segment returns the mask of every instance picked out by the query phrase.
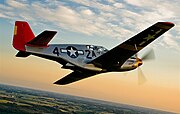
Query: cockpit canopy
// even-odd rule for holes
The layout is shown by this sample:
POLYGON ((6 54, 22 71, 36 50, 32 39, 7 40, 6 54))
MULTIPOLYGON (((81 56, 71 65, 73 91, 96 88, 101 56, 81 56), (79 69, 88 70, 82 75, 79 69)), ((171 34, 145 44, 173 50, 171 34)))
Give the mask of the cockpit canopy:
POLYGON ((102 46, 89 45, 87 45, 87 49, 91 50, 94 51, 92 50, 99 52, 103 52, 104 53, 108 51, 107 49, 102 46))

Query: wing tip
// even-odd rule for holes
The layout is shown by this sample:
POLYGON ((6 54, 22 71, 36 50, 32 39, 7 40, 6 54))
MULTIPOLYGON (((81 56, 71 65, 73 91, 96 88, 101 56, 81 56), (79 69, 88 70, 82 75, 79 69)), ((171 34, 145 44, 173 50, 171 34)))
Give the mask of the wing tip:
POLYGON ((175 26, 175 24, 171 22, 160 22, 166 25, 175 26))
POLYGON ((63 82, 59 80, 55 82, 52 84, 61 85, 66 85, 68 83, 63 83, 63 82))

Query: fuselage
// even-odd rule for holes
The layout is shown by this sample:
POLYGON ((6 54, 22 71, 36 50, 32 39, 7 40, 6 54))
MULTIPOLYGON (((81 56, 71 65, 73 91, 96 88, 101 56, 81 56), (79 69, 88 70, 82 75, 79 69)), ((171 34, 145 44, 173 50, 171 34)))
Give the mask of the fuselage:
MULTIPOLYGON (((37 55, 45 55, 51 57, 62 59, 65 61, 68 61, 62 67, 62 68, 74 70, 78 68, 76 67, 79 67, 83 69, 99 72, 106 72, 106 69, 104 69, 97 67, 92 64, 89 64, 89 62, 102 55, 109 51, 108 50, 102 46, 88 45, 70 44, 52 44, 46 47, 40 47, 26 46, 26 52, 30 52, 32 54, 37 55)), ((123 65, 119 65, 118 63, 115 64, 111 70, 114 71, 127 71, 132 70, 138 67, 139 63, 137 66, 137 59, 134 57, 130 57, 123 65)))

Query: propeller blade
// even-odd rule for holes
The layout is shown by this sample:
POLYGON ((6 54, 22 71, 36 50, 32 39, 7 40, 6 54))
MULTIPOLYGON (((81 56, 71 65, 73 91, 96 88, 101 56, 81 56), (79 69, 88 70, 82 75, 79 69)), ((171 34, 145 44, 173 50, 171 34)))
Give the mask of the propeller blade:
MULTIPOLYGON (((137 62, 138 60, 138 53, 136 53, 135 55, 137 62)), ((136 44, 134 45, 137 52, 137 49, 138 51, 136 44)))
MULTIPOLYGON (((145 60, 149 60, 154 58, 154 51, 152 50, 148 51, 142 58, 143 59, 139 59, 138 57, 138 53, 135 54, 136 60, 137 62, 141 62, 142 65, 142 60, 144 59, 145 60)), ((138 85, 141 85, 145 83, 146 81, 146 79, 140 67, 137 67, 138 71, 138 85)), ((136 44, 135 45, 135 49, 138 50, 136 44)), ((139 66, 139 65, 138 64, 138 66, 139 66)))
POLYGON ((144 54, 145 55, 140 58, 143 60, 151 60, 155 59, 155 57, 154 50, 152 49, 148 51, 144 54))
POLYGON ((145 83, 146 81, 146 79, 140 67, 136 68, 138 69, 138 85, 141 85, 145 83))

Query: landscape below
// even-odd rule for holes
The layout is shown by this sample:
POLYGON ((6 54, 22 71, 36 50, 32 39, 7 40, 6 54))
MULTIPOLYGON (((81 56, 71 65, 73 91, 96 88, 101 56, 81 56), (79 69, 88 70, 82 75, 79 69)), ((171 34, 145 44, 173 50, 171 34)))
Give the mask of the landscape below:
POLYGON ((35 113, 47 113, 60 114, 64 113, 87 114, 85 113, 92 114, 107 114, 111 113, 120 114, 173 114, 170 112, 168 112, 151 109, 141 107, 137 107, 128 105, 120 104, 109 102, 91 99, 73 96, 62 94, 36 90, 19 87, 12 86, 1 84, 0 85, 0 113, 3 114, 14 113, 12 114, 35 113))

